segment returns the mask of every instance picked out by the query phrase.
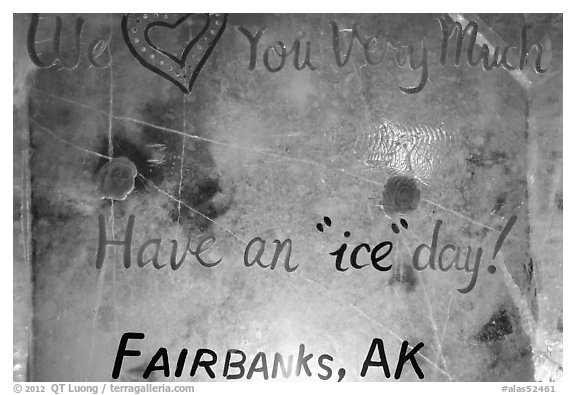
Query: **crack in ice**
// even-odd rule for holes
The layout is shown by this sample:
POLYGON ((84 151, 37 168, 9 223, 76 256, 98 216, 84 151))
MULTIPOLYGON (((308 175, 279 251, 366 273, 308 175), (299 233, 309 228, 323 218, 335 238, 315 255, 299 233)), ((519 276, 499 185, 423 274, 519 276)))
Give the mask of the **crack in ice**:
MULTIPOLYGON (((430 303, 430 298, 427 291, 427 286, 424 280, 423 275, 419 270, 418 274, 421 283, 428 312, 429 319, 432 325, 439 353, 445 369, 448 369, 447 364, 442 350, 443 348, 438 330, 438 327, 435 321, 431 304, 430 303)), ((411 250, 406 239, 405 239, 403 234, 400 234, 400 237, 403 242, 403 244, 407 251, 410 256, 411 254, 411 250)), ((452 377, 448 372, 447 374, 448 378, 453 381, 452 377)))

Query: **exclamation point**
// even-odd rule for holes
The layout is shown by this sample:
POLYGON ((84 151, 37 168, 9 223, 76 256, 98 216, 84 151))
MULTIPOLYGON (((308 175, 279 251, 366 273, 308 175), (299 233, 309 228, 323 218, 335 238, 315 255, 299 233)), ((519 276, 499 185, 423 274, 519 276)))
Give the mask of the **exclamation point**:
MULTIPOLYGON (((503 229, 496 242, 493 255, 494 260, 499 251, 506 237, 509 233, 511 229, 517 221, 517 216, 513 215, 508 221, 503 229)), ((494 274, 496 272, 496 268, 494 265, 490 265, 487 269, 490 274, 494 274)))

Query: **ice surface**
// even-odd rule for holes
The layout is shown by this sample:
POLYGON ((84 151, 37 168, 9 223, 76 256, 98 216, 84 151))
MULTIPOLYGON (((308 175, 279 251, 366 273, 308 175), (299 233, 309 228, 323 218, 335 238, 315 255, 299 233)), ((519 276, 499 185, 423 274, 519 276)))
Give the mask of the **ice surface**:
MULTIPOLYGON (((14 162, 15 226, 14 288, 15 378, 42 381, 109 381, 120 335, 128 331, 144 331, 143 358, 126 362, 122 380, 140 380, 144 364, 161 345, 175 351, 208 347, 223 355, 228 348, 242 348, 251 359, 257 352, 295 354, 301 342, 312 352, 330 354, 347 372, 346 380, 360 380, 360 369, 373 338, 381 338, 394 355, 403 340, 425 343, 419 362, 430 381, 522 381, 558 379, 562 363, 562 24, 561 16, 482 15, 485 39, 515 43, 526 17, 533 26, 530 39, 551 43, 552 67, 542 76, 527 69, 525 85, 512 72, 438 63, 441 31, 433 15, 230 15, 225 32, 207 61, 189 95, 138 63, 125 44, 120 31, 121 16, 85 15, 85 41, 110 33, 112 67, 99 69, 82 64, 77 70, 36 69, 22 106, 15 101, 14 162), (397 87, 417 84, 418 72, 398 67, 390 57, 377 66, 368 65, 357 47, 345 67, 336 67, 332 50, 330 20, 338 23, 344 37, 355 22, 366 37, 381 29, 393 40, 427 43, 429 81, 419 94, 405 94, 397 87), (438 244, 452 244, 484 253, 476 285, 469 293, 457 292, 470 282, 469 272, 412 269, 412 254, 420 243, 430 244, 436 220, 443 220, 438 244), (161 260, 168 263, 172 239, 183 249, 190 238, 193 245, 209 234, 218 241, 203 258, 223 262, 212 269, 203 267, 190 257, 177 271, 135 265, 138 248, 149 239, 162 238, 161 260), (391 272, 379 272, 370 267, 338 273, 329 254, 343 243, 375 245, 387 239, 394 243, 391 272), (115 156, 129 158, 139 169, 134 190, 124 201, 101 200, 95 183, 99 169, 115 156), (243 266, 244 247, 254 236, 269 241, 291 239, 293 273, 243 266), (417 209, 401 214, 409 226, 396 234, 390 225, 400 223, 400 213, 385 211, 380 203, 387 180, 399 174, 416 178, 422 195, 417 209), (295 70, 290 57, 280 72, 270 72, 263 67, 263 50, 278 39, 290 46, 295 38, 312 43, 312 60, 317 70, 295 70), (102 270, 95 269, 99 214, 104 216, 108 238, 122 239, 130 216, 135 215, 133 266, 125 270, 120 248, 109 248, 102 270), (266 28, 260 41, 254 70, 249 70, 251 44, 237 28, 266 28), (494 245, 509 217, 519 218, 495 260, 491 260, 494 245), (330 216, 331 226, 318 233, 315 225, 330 216), (399 125, 395 133, 381 132, 390 124, 399 125), (30 359, 30 372, 18 370, 30 359), (485 270, 493 263, 495 275, 485 270)), ((184 26, 177 34, 155 35, 168 48, 176 47, 191 34, 184 26)), ((15 47, 23 47, 30 16, 14 16, 23 28, 15 31, 15 47)), ((72 34, 76 16, 65 15, 64 34, 72 34)), ((363 380, 380 381, 385 377, 374 369, 363 380)), ((401 380, 419 380, 411 369, 405 369, 401 380)), ((37 36, 50 38, 51 25, 46 23, 37 36)), ((26 53, 14 53, 21 66, 29 64, 26 53)), ((201 373, 192 380, 210 379, 201 373)))

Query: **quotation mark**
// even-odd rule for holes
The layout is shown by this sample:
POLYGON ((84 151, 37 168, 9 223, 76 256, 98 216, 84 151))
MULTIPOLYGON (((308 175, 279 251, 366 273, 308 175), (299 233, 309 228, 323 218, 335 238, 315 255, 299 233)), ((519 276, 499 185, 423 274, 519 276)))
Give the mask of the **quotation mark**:
MULTIPOLYGON (((330 217, 326 216, 324 217, 323 218, 323 223, 317 223, 316 225, 316 229, 320 232, 324 232, 325 228, 330 228, 332 224, 330 217)), ((395 223, 394 222, 391 226, 392 230, 395 234, 399 234, 400 230, 399 226, 395 223)), ((400 220, 400 224, 404 229, 408 229, 408 224, 406 220, 402 218, 400 220)), ((344 237, 349 238, 351 234, 348 230, 344 232, 344 237)))
MULTIPOLYGON (((332 222, 330 218, 331 217, 325 216, 323 219, 323 221, 327 228, 331 227, 332 222)), ((316 225, 316 229, 320 232, 324 232, 324 225, 321 223, 317 223, 316 225)), ((345 231, 344 233, 344 237, 348 238, 351 235, 349 231, 345 231)))
MULTIPOLYGON (((395 234, 399 234, 400 230, 397 224, 395 223, 394 222, 391 226, 392 230, 395 234)), ((400 222, 401 226, 405 229, 408 229, 408 224, 406 220, 402 218, 401 217, 400 222)))
MULTIPOLYGON (((324 224, 328 227, 332 226, 331 225, 331 220, 329 217, 325 216, 323 219, 324 224)), ((317 231, 323 232, 324 230, 324 226, 320 223, 316 224, 317 231)))

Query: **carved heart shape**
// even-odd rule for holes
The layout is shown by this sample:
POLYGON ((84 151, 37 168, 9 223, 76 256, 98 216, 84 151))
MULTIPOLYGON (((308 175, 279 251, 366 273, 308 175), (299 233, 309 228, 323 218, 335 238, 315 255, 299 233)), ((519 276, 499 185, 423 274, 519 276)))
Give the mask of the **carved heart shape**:
POLYGON ((190 93, 194 83, 199 73, 224 31, 227 19, 226 14, 127 14, 122 21, 122 30, 124 39, 131 52, 143 66, 175 84, 184 93, 190 93), (174 54, 153 41, 150 34, 151 30, 167 29, 169 33, 174 32, 183 22, 202 16, 204 22, 199 32, 189 40, 179 54, 174 54))

